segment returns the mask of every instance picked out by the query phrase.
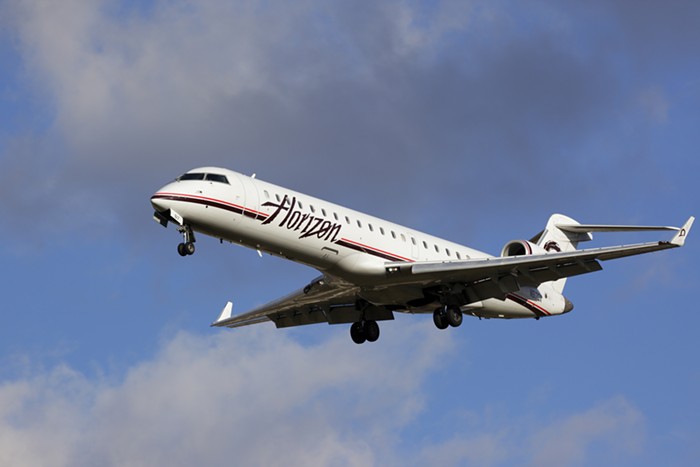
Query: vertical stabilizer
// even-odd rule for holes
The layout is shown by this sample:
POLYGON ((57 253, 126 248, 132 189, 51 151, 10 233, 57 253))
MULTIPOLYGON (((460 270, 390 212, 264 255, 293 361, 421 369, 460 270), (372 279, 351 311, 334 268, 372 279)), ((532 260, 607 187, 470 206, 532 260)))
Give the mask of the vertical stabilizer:
MULTIPOLYGON (((567 252, 576 251, 579 242, 592 240, 592 237, 589 232, 577 233, 562 230, 556 225, 579 225, 579 223, 570 217, 560 214, 553 214, 549 219, 545 229, 536 238, 537 244, 550 253, 567 252)), ((555 291, 562 293, 567 278, 563 278, 553 282, 553 287, 555 291)))

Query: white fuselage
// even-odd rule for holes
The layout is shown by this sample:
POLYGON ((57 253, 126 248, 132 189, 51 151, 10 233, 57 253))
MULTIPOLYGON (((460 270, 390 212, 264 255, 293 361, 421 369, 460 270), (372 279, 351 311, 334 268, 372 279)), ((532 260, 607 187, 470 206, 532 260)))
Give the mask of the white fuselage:
MULTIPOLYGON (((187 174, 216 174, 225 176, 225 180, 179 179, 164 186, 153 195, 151 202, 158 212, 172 211, 195 231, 305 264, 325 273, 362 287, 371 302, 381 301, 387 262, 456 261, 493 257, 486 253, 269 183, 222 168, 207 167, 193 170, 187 174)), ((526 287, 508 295, 508 300, 491 299, 467 305, 463 311, 476 316, 509 318, 545 316, 564 313, 565 299, 546 283, 537 288, 526 287)), ((406 290, 398 292, 406 297, 387 297, 384 304, 420 295, 421 290, 406 290)), ((433 308, 408 307, 399 311, 428 312, 433 308)))

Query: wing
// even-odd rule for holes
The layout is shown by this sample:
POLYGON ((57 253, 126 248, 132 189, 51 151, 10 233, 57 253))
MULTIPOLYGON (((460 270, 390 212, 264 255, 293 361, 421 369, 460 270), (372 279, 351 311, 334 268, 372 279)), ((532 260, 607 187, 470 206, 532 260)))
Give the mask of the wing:
POLYGON ((357 295, 359 287, 338 279, 328 276, 321 276, 303 288, 286 296, 237 316, 232 316, 232 302, 228 303, 217 320, 211 325, 221 327, 238 327, 271 321, 279 328, 326 322, 330 324, 351 323, 361 320, 363 316, 367 319, 382 320, 393 319, 393 312, 384 308, 368 306, 360 310, 357 305, 357 295))
MULTIPOLYGON (((599 261, 603 261, 678 247, 683 245, 694 219, 691 217, 682 228, 673 228, 678 231, 671 241, 664 241, 590 249, 561 253, 554 253, 448 262, 387 263, 386 272, 392 285, 420 285, 427 287, 453 283, 464 283, 471 302, 492 298, 504 298, 507 293, 516 291, 523 286, 536 286, 542 283, 595 271, 602 269, 599 261)), ((606 227, 620 229, 620 226, 593 226, 601 231, 606 227)))

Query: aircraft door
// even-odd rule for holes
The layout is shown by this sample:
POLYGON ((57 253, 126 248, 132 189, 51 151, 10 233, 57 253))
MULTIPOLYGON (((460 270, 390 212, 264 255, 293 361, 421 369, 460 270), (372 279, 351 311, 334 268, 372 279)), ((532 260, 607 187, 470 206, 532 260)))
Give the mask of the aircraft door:
MULTIPOLYGON (((231 188, 231 192, 233 197, 232 202, 234 204, 241 207, 246 207, 246 191, 244 183, 243 184, 244 177, 242 177, 237 174, 230 174, 228 178, 231 188)), ((236 213, 237 216, 243 213, 236 213)))
POLYGON ((411 235, 410 237, 411 245, 411 254, 413 259, 418 260, 419 258, 419 252, 418 241, 415 237, 411 235))
POLYGON ((242 184, 244 193, 244 199, 242 205, 247 213, 259 211, 259 198, 258 194, 257 185, 254 179, 248 177, 240 176, 239 179, 242 184))

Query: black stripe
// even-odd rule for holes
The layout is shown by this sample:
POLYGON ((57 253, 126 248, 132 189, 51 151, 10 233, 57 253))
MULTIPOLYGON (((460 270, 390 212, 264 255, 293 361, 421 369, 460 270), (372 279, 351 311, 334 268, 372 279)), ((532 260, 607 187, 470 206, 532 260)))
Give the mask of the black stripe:
POLYGON ((376 256, 385 259, 392 261, 405 261, 405 259, 398 257, 385 253, 380 252, 351 243, 341 239, 336 241, 335 243, 341 246, 358 251, 376 256))
POLYGON ((209 206, 225 210, 246 216, 255 219, 259 219, 263 220, 267 218, 267 214, 257 212, 228 204, 223 203, 208 199, 203 199, 184 196, 172 195, 154 195, 151 199, 162 199, 185 202, 209 206))
MULTIPOLYGON (((250 218, 264 220, 268 218, 269 214, 260 213, 250 210, 215 201, 210 199, 204 199, 179 195, 154 195, 151 199, 162 199, 185 202, 209 206, 240 214, 250 218)), ((365 253, 384 259, 391 261, 397 261, 406 262, 404 258, 381 252, 352 243, 341 239, 336 241, 335 243, 350 249, 365 253)))
POLYGON ((538 316, 540 317, 549 316, 544 313, 539 309, 531 304, 523 298, 515 294, 508 294, 507 297, 513 301, 527 308, 538 316))

